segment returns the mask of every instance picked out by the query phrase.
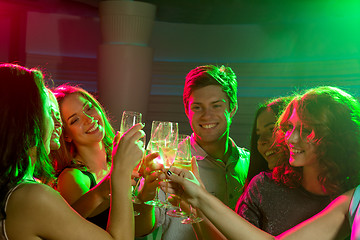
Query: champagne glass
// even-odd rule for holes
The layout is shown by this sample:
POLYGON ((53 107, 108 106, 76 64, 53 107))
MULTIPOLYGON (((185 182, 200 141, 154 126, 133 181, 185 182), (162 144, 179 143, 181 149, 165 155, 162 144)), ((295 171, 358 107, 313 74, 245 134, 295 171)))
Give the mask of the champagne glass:
MULTIPOLYGON (((184 135, 180 135, 179 138, 180 139, 178 147, 177 154, 175 162, 173 166, 184 169, 191 170, 192 170, 191 159, 191 140, 190 136, 184 135)), ((197 223, 203 221, 203 219, 197 216, 196 215, 193 211, 191 204, 189 204, 189 214, 185 213, 181 208, 179 202, 179 206, 173 210, 168 211, 167 214, 170 216, 179 217, 183 216, 187 214, 187 218, 182 220, 181 223, 184 224, 190 224, 197 223)))
MULTIPOLYGON (((151 152, 159 152, 159 156, 155 160, 158 164, 162 164, 165 169, 169 169, 174 162, 177 149, 178 135, 178 123, 174 122, 153 121, 152 123, 151 138, 148 145, 147 149, 151 152)), ((155 199, 150 201, 145 202, 145 204, 151 205, 159 207, 164 207, 173 206, 168 201, 162 202, 159 200, 158 195, 159 187, 156 191, 155 199)))
MULTIPOLYGON (((142 114, 138 112, 130 111, 124 111, 122 115, 122 118, 120 128, 120 134, 121 136, 130 129, 130 128, 138 123, 141 123, 142 119, 142 114)), ((142 202, 137 198, 136 193, 137 189, 139 181, 141 180, 138 180, 136 185, 132 190, 132 202, 136 204, 140 204, 142 202)), ((139 163, 134 169, 133 171, 138 172, 141 165, 142 159, 139 163)), ((136 216, 140 215, 140 213, 136 211, 134 211, 134 215, 136 216)), ((145 137, 144 139, 144 137, 140 139, 143 143, 143 147, 144 145, 145 137)))
POLYGON ((190 203, 189 205, 190 211, 187 218, 182 220, 181 223, 184 224, 190 224, 197 223, 203 221, 203 219, 197 216, 196 215, 193 211, 192 205, 190 203))
MULTIPOLYGON (((177 152, 173 166, 179 168, 186 169, 191 171, 191 151, 190 136, 183 134, 179 134, 179 142, 177 150, 177 152)), ((172 217, 182 217, 187 215, 187 213, 182 210, 179 202, 178 206, 168 211, 167 214, 172 217)))

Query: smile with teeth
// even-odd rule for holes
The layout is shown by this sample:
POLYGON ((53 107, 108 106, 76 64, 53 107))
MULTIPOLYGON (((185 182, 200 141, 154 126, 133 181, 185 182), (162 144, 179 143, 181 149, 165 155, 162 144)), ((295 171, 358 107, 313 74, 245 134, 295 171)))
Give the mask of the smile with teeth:
POLYGON ((98 128, 98 123, 96 119, 94 126, 85 133, 90 133, 94 131, 98 128))
POLYGON ((275 153, 275 151, 273 150, 269 150, 271 151, 267 151, 265 154, 266 158, 267 157, 275 153))
POLYGON ((305 152, 303 150, 293 149, 289 150, 291 151, 291 153, 295 154, 299 154, 305 152))
POLYGON ((201 124, 201 128, 202 127, 207 129, 212 128, 216 126, 216 124, 201 124))

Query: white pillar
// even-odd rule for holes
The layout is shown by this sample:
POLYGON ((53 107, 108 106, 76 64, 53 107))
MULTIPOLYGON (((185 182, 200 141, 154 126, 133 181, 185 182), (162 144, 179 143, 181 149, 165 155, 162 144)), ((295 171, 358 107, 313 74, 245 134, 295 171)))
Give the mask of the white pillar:
POLYGON ((152 30, 156 9, 154 5, 148 3, 131 1, 101 1, 99 7, 102 37, 103 41, 99 48, 98 61, 99 61, 98 78, 98 86, 100 101, 115 119, 120 123, 121 115, 124 110, 137 111, 143 113, 144 121, 145 122, 150 92, 152 66, 153 58, 153 50, 148 45, 152 30))

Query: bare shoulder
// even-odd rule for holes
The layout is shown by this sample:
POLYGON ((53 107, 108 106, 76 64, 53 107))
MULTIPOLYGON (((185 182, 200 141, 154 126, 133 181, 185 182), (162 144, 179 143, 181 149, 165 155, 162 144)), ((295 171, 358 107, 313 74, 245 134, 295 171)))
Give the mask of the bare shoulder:
POLYGON ((9 201, 9 206, 13 203, 22 203, 21 206, 26 205, 36 204, 36 202, 45 200, 45 201, 50 197, 56 197, 56 198, 60 197, 58 193, 55 190, 48 186, 44 184, 33 182, 35 183, 24 183, 19 186, 12 194, 9 201), (38 201, 26 201, 29 200, 33 199, 38 201))
MULTIPOLYGON (((91 233, 95 236, 104 236, 108 235, 104 231, 100 231, 76 213, 66 202, 57 191, 46 185, 37 183, 26 183, 18 187, 9 198, 8 206, 6 210, 7 215, 5 220, 6 230, 9 239, 32 239, 36 238, 47 239, 53 239, 60 236, 64 236, 64 239, 80 239, 83 237, 87 236, 87 239, 95 239, 87 234, 91 233), (74 231, 74 226, 78 227, 77 231, 74 231)), ((107 239, 105 238, 98 238, 96 239, 107 239)))
POLYGON ((88 179, 88 177, 80 170, 76 168, 65 168, 61 173, 58 178, 58 181, 67 181, 73 179, 71 180, 77 181, 85 179, 88 179))
POLYGON ((81 196, 90 190, 91 185, 90 178, 81 171, 79 169, 73 168, 67 168, 62 172, 58 178, 57 189, 60 193, 63 198, 70 204, 72 204, 78 200, 81 196))
POLYGON ((9 199, 6 211, 6 225, 7 233, 11 239, 17 239, 30 237, 35 235, 38 225, 44 221, 48 221, 51 217, 53 213, 61 209, 68 207, 58 192, 57 192, 47 185, 36 183, 24 183, 19 186, 11 195, 9 199), (17 229, 22 229, 21 234, 17 229))
POLYGON ((356 189, 352 189, 339 196, 338 199, 340 206, 341 204, 342 210, 346 212, 347 215, 348 213, 349 207, 353 197, 355 190, 356 189))
POLYGON ((24 183, 19 186, 12 194, 9 199, 7 210, 7 215, 14 213, 15 214, 20 211, 29 211, 26 209, 35 209, 39 208, 39 211, 45 207, 50 207, 54 206, 56 202, 64 202, 62 198, 59 193, 50 187, 44 184, 36 183, 24 183), (12 210, 16 210, 13 213, 12 210))
POLYGON ((84 189, 87 191, 90 189, 91 181, 90 183, 90 178, 86 175, 80 170, 75 168, 67 168, 59 175, 58 180, 58 189, 62 194, 62 189, 68 189, 73 187, 77 185, 79 188, 84 189))

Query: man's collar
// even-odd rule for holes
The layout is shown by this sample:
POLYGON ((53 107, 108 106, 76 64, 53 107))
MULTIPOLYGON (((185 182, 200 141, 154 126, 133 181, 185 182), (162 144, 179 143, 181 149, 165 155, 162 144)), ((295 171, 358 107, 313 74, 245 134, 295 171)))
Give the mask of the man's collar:
POLYGON ((206 151, 202 149, 196 141, 195 138, 194 133, 192 133, 191 138, 191 145, 192 149, 191 147, 192 155, 195 156, 196 156, 196 160, 202 160, 208 156, 209 155, 205 152, 206 151))
MULTIPOLYGON (((205 150, 196 142, 195 138, 194 133, 192 133, 191 138, 192 155, 194 156, 195 155, 197 160, 202 160, 208 156, 212 157, 208 154, 207 154, 205 150)), ((239 154, 237 150, 238 148, 234 141, 229 137, 229 142, 231 145, 232 150, 231 148, 232 153, 229 158, 230 159, 234 154, 239 155, 239 154), (237 152, 234 152, 235 151, 237 152)))

